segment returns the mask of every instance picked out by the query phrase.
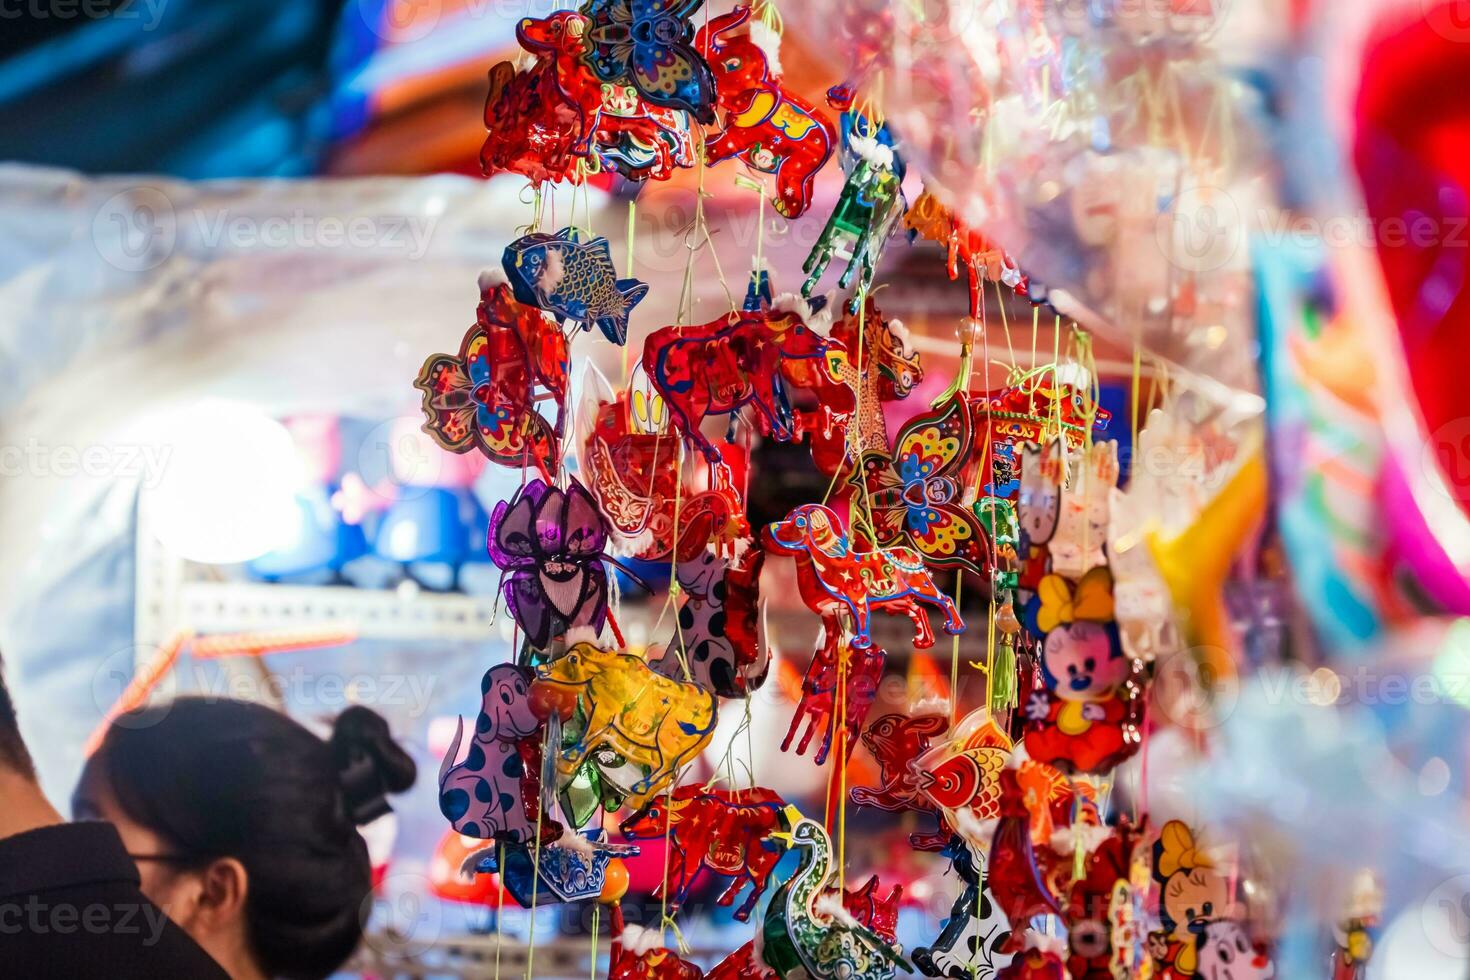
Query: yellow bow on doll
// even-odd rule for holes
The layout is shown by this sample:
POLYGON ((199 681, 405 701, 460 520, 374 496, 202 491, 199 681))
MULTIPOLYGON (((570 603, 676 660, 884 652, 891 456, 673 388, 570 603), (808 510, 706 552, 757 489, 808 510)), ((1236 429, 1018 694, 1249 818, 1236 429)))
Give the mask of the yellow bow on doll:
POLYGON ((1160 834, 1160 851, 1157 867, 1157 873, 1160 880, 1165 880, 1179 872, 1186 872, 1202 868, 1209 869, 1214 867, 1213 862, 1203 850, 1198 849, 1188 826, 1180 821, 1175 820, 1164 824, 1160 834))
POLYGON ((1063 576, 1054 573, 1040 579, 1037 589, 1040 605, 1037 615, 1037 627, 1043 633, 1048 633, 1059 626, 1080 620, 1101 623, 1113 620, 1113 602, 1111 574, 1105 566, 1098 566, 1087 572, 1079 581, 1074 591, 1063 576))

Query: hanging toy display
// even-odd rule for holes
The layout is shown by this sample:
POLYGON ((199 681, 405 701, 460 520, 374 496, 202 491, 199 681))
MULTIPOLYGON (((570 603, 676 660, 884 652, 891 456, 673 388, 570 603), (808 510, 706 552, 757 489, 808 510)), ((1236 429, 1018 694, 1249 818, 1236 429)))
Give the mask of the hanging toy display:
MULTIPOLYGON (((516 22, 521 57, 490 69, 483 171, 524 177, 532 217, 506 237, 499 269, 481 278, 478 317, 454 353, 432 354, 416 378, 427 434, 445 451, 489 458, 509 485, 487 521, 486 554, 502 575, 494 603, 510 653, 485 666, 474 727, 459 719, 439 770, 438 805, 463 851, 463 872, 490 874, 520 906, 592 901, 611 906, 607 980, 894 980, 900 972, 957 980, 1244 980, 1274 976, 1269 937, 1243 914, 1240 868, 1201 847, 1185 824, 1149 821, 1147 738, 1179 722, 1166 709, 1144 716, 1155 672, 1176 672, 1188 636, 1231 642, 1210 594, 1233 567, 1220 528, 1238 532, 1256 574, 1251 522, 1266 500, 1258 469, 1208 469, 1139 465, 1201 449, 1259 462, 1261 440, 1243 441, 1258 396, 1241 385, 1179 373, 1150 346, 1161 316, 1202 349, 1235 342, 1185 322, 1228 323, 1224 288, 1192 268, 1161 276, 1152 218, 1185 177, 1122 139, 1162 126, 1151 90, 1119 107, 1093 88, 1116 52, 1083 51, 1090 21, 1006 1, 959 12, 853 0, 831 14, 830 37, 789 35, 791 47, 855 55, 821 109, 805 86, 811 65, 781 65, 783 14, 768 0, 707 10, 704 0, 581 0, 576 8, 516 22), (683 229, 684 293, 658 296, 656 329, 629 321, 673 270, 640 254, 639 215, 670 220, 670 201, 638 196, 656 180, 694 203, 683 229), (1126 223, 1152 252, 1135 282, 1067 252, 1121 235, 1126 223), (659 906, 651 928, 626 927, 619 902, 632 880, 641 912, 659 906), (911 968, 896 940, 905 887, 917 920, 911 968), (745 930, 722 960, 701 947, 734 919, 745 930), (804 255, 799 292, 776 293, 795 241, 804 255), (606 202, 627 204, 627 252, 612 260, 623 226, 604 227, 606 202), (983 138, 983 147, 946 150, 925 126, 983 138), (1118 179, 1125 159, 1150 175, 1133 196, 1118 179), (789 634, 817 631, 809 663, 792 654, 789 634), (735 267, 752 270, 742 303, 722 269, 735 267), (910 207, 903 183, 912 162, 925 189, 910 207), (887 251, 898 228, 929 244, 887 251), (929 117, 911 110, 917 87, 933 102, 929 117), (839 148, 842 175, 817 179, 839 148), (1109 427, 1130 395, 1129 425, 1109 427), (730 910, 703 929, 708 904, 730 910), (655 598, 623 594, 629 579, 655 598)), ((1364 976, 1380 909, 1355 902, 1337 925, 1334 980, 1364 976)), ((1161 44, 1142 74, 1182 57, 1161 44)), ((603 962, 592 927, 592 980, 603 962)), ((1170 67, 1154 83, 1172 101, 1170 67)))

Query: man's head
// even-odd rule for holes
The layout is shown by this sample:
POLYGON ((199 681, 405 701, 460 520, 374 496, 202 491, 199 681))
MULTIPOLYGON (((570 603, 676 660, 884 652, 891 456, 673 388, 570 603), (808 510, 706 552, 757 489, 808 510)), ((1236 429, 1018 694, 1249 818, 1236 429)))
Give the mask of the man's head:
POLYGON ((13 703, 4 680, 3 660, 0 660, 0 770, 9 770, 18 772, 27 777, 34 777, 33 764, 21 736, 13 703))

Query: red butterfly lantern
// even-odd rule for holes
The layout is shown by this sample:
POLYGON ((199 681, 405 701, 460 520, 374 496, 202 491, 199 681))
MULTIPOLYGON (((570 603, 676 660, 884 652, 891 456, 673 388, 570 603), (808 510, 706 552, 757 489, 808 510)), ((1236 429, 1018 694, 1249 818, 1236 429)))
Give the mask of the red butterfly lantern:
POLYGON ((627 392, 620 393, 616 401, 598 404, 595 425, 585 440, 583 460, 586 482, 615 530, 633 540, 623 549, 642 560, 689 562, 695 560, 712 542, 727 548, 749 532, 742 503, 733 487, 723 486, 697 491, 683 477, 677 436, 637 431, 632 422, 627 392))
POLYGON ((461 454, 477 449, 494 462, 510 467, 535 466, 548 481, 559 457, 559 442, 567 385, 567 345, 561 330, 539 310, 517 302, 502 274, 493 270, 483 275, 476 325, 467 332, 457 355, 436 354, 427 359, 413 385, 422 391, 423 429, 443 448, 461 454), (552 425, 535 409, 538 400, 552 399, 558 408, 556 425, 552 425))

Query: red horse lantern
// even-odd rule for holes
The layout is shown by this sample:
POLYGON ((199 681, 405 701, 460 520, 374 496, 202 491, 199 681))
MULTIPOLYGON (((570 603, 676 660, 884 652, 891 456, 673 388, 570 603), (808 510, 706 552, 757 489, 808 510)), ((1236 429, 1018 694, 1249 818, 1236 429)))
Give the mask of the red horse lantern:
POLYGON ((750 7, 742 6, 713 19, 698 31, 695 44, 715 72, 718 105, 725 127, 706 140, 706 157, 711 164, 736 156, 755 170, 776 175, 775 209, 786 218, 797 218, 809 208, 816 174, 830 158, 837 138, 832 125, 817 109, 785 87, 771 69, 772 56, 758 42, 755 23, 747 33, 731 33, 751 19, 750 7))
POLYGON ((851 651, 851 660, 846 666, 846 677, 839 677, 839 656, 843 654, 835 635, 828 634, 817 651, 803 681, 802 696, 781 747, 786 751, 804 721, 808 724, 797 746, 796 754, 803 755, 818 729, 825 733, 814 759, 819 766, 826 761, 835 735, 834 727, 839 689, 843 696, 843 759, 849 757, 876 695, 886 656, 882 648, 872 647, 851 651))
POLYGON ((733 917, 746 922, 767 884, 768 877, 784 852, 784 847, 766 836, 783 828, 785 801, 773 791, 757 788, 740 791, 708 789, 698 784, 677 788, 671 797, 657 797, 620 826, 628 839, 655 839, 667 836, 670 853, 664 880, 655 896, 667 895, 670 913, 683 903, 702 868, 734 878, 716 902, 728 907, 748 882, 753 888, 733 917))
POLYGON ((818 316, 822 304, 810 304, 789 298, 779 299, 771 311, 734 311, 700 326, 667 326, 648 336, 641 361, 646 374, 667 405, 671 422, 687 441, 700 450, 719 476, 720 485, 728 485, 728 474, 718 449, 698 430, 701 419, 710 414, 732 415, 748 405, 754 406, 763 431, 780 440, 789 441, 796 435, 783 381, 786 361, 825 358, 830 345, 817 330, 825 326, 825 318, 818 316))
POLYGON ((933 647, 935 638, 921 603, 935 605, 945 614, 944 631, 955 636, 965 629, 952 599, 940 592, 917 554, 908 547, 857 552, 840 529, 835 512, 820 504, 809 504, 795 508, 785 520, 768 525, 763 532, 763 541, 769 549, 796 557, 800 592, 807 605, 821 616, 828 641, 841 635, 843 611, 849 614, 853 623, 852 648, 865 649, 872 645, 870 629, 872 610, 909 617, 915 626, 914 646, 921 648, 933 647))

